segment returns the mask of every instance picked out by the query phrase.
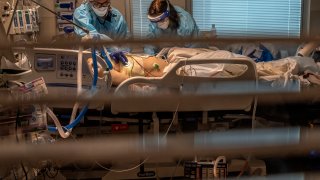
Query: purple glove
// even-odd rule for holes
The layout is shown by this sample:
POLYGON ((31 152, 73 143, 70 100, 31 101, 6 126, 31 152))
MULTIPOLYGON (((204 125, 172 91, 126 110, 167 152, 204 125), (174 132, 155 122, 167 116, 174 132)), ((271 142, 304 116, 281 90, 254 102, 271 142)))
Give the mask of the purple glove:
POLYGON ((124 51, 116 51, 111 53, 110 52, 110 57, 117 63, 121 62, 123 65, 127 65, 128 64, 128 60, 123 52, 124 51))

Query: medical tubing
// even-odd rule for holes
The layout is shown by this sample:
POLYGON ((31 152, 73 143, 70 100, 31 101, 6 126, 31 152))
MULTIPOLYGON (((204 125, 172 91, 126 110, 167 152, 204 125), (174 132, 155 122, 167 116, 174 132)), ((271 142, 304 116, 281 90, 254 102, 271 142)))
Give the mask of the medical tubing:
MULTIPOLYGON (((85 114, 87 112, 88 108, 86 105, 81 111, 76 119, 73 121, 68 125, 64 127, 62 127, 63 129, 68 131, 73 128, 80 122, 82 118, 85 114)), ((56 127, 48 126, 48 130, 52 132, 56 132, 58 129, 58 127, 56 127)), ((53 115, 53 119, 55 117, 54 113, 53 115)), ((56 122, 55 124, 57 125, 56 122)))
POLYGON ((213 173, 214 178, 220 178, 218 172, 218 165, 221 160, 224 162, 222 163, 226 163, 226 159, 225 156, 219 156, 219 158, 218 156, 214 162, 213 173))
MULTIPOLYGON (((82 69, 83 53, 83 48, 81 45, 79 48, 78 54, 77 71, 77 95, 78 97, 81 93, 82 89, 82 69)), ((72 120, 76 118, 76 114, 79 107, 79 103, 77 102, 76 102, 73 107, 72 113, 69 124, 70 122, 71 124, 72 120)))
POLYGON ((92 52, 93 64, 93 70, 94 68, 93 75, 93 80, 91 90, 95 90, 96 88, 98 77, 98 66, 96 54, 96 50, 93 48, 92 52))
POLYGON ((63 128, 60 123, 58 119, 55 115, 50 108, 47 107, 46 111, 48 114, 53 120, 56 126, 56 128, 62 138, 68 138, 70 136, 70 132, 69 131, 65 132, 64 132, 63 128))
MULTIPOLYGON (((93 65, 94 69, 92 85, 91 90, 95 90, 96 88, 98 77, 98 67, 97 60, 95 52, 95 50, 93 47, 92 51, 93 65)), ((76 126, 81 120, 83 116, 84 116, 88 109, 88 108, 87 104, 81 111, 76 119, 73 121, 68 125, 63 128, 66 129, 68 131, 76 126)), ((48 126, 48 130, 52 132, 56 132, 58 130, 57 127, 48 126)))
MULTIPOLYGON (((77 95, 78 97, 81 93, 82 89, 82 69, 83 53, 83 47, 81 46, 79 46, 78 56, 77 67, 77 95)), ((77 102, 76 102, 73 107, 73 108, 69 123, 70 123, 76 118, 76 114, 79 107, 79 103, 77 102)), ((69 136, 71 133, 72 129, 70 129, 70 131, 69 136)))
POLYGON ((87 104, 82 110, 76 119, 68 125, 64 127, 68 130, 73 128, 78 124, 79 124, 81 120, 84 116, 86 113, 88 109, 88 108, 87 104))
POLYGON ((113 69, 113 66, 110 60, 111 58, 106 54, 109 54, 104 51, 107 51, 103 48, 101 48, 101 54, 104 59, 106 62, 110 71, 111 70, 113 69))
POLYGON ((79 107, 79 103, 77 102, 76 102, 73 107, 72 113, 70 119, 69 123, 73 122, 71 121, 74 120, 76 118, 76 114, 79 107))
MULTIPOLYGON (((82 89, 82 69, 83 53, 83 47, 81 46, 79 46, 78 56, 77 67, 77 95, 78 97, 81 93, 82 89)), ((77 118, 76 117, 76 114, 79 107, 79 103, 77 102, 76 102, 73 107, 72 113, 69 123, 71 123, 73 119, 77 118)))
MULTIPOLYGON (((96 55, 95 51, 96 52, 94 48, 92 50, 93 66, 94 71, 93 76, 93 80, 91 90, 95 90, 96 88, 98 77, 98 67, 96 55)), ((64 127, 68 130, 75 127, 81 120, 82 118, 85 114, 88 109, 88 106, 86 105, 75 120, 68 125, 64 127)))

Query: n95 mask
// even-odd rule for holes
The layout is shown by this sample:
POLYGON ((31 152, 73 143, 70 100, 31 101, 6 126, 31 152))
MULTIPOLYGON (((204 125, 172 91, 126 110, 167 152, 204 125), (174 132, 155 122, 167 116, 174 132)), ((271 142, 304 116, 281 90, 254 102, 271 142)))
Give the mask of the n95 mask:
POLYGON ((92 8, 96 15, 100 17, 103 17, 108 13, 109 7, 106 7, 96 8, 92 6, 92 8))
POLYGON ((169 22, 169 18, 164 19, 163 21, 157 22, 157 25, 159 28, 164 30, 168 28, 170 20, 169 22))

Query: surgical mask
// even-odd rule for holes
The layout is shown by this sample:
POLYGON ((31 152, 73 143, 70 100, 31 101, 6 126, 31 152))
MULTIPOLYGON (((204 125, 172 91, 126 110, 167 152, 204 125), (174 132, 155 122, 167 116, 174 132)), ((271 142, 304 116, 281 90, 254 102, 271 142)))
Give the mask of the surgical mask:
POLYGON ((109 7, 106 7, 96 8, 92 6, 92 8, 96 15, 100 17, 103 17, 108 13, 109 7))
POLYGON ((157 23, 157 25, 159 28, 164 30, 168 28, 170 20, 169 22, 169 18, 166 18, 166 19, 162 21, 157 23))

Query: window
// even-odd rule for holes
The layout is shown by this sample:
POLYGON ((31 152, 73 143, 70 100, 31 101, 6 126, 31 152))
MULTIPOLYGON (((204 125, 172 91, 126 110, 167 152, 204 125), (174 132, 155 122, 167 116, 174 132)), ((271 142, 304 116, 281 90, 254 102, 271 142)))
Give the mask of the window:
POLYGON ((302 0, 193 0, 193 15, 201 31, 209 31, 214 23, 219 37, 277 37, 300 38, 301 27, 302 0))
POLYGON ((131 0, 131 10, 132 20, 133 36, 136 38, 140 38, 145 37, 148 31, 149 26, 149 22, 150 22, 147 17, 147 12, 152 0, 131 0))

